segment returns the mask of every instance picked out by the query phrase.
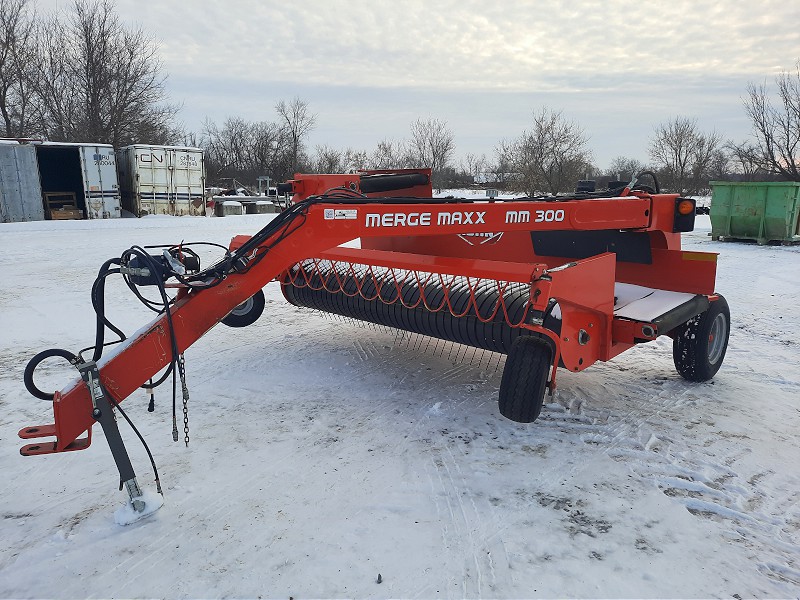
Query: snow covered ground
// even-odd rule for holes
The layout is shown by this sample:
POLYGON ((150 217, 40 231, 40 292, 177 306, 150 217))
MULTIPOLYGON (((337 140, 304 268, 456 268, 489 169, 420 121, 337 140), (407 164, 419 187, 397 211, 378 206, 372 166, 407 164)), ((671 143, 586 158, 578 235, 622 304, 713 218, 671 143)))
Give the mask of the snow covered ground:
MULTIPOLYGON (((0 474, 0 598, 120 597, 794 597, 800 594, 800 344, 800 248, 711 242, 707 217, 698 217, 698 230, 685 236, 685 248, 720 252, 718 289, 729 301, 734 323, 725 364, 711 383, 689 384, 673 369, 670 340, 664 337, 576 375, 560 371, 558 393, 535 424, 520 425, 501 418, 496 405, 502 362, 465 351, 433 352, 423 338, 398 339, 382 330, 364 329, 289 306, 274 283, 267 286, 267 312, 257 324, 245 329, 214 328, 187 352, 191 445, 171 442, 170 391, 158 389, 153 414, 142 391, 124 403, 156 455, 166 502, 154 515, 125 528, 114 523, 114 512, 126 499, 116 488, 116 469, 99 427, 88 451, 25 459, 18 454, 20 428, 53 420, 49 403, 31 398, 22 385, 23 368, 32 354, 49 347, 79 349, 93 343, 94 319, 88 296, 99 265, 132 245, 204 240, 226 244, 233 234, 256 232, 271 217, 152 218, 94 222, 63 221, 0 225, 0 474)), ((108 288, 108 316, 130 333, 152 317, 118 280, 108 288)), ((124 423, 122 427, 141 485, 154 490, 146 454, 124 423)), ((42 379, 55 390, 73 378, 73 373, 53 367, 42 379)))

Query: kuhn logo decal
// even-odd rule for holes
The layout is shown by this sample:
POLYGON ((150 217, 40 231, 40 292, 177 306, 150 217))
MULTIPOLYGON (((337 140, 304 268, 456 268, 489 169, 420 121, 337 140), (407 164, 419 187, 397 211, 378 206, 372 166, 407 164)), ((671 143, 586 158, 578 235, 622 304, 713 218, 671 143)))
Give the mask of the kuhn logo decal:
POLYGON ((503 232, 489 232, 485 233, 470 233, 458 234, 458 237, 463 241, 472 246, 489 245, 497 243, 503 235, 503 232))

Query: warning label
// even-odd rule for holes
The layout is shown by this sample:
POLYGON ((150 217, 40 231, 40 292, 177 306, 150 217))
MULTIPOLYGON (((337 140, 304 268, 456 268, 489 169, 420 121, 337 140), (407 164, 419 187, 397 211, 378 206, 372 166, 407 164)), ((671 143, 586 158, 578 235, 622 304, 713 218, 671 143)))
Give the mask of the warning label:
POLYGON ((356 220, 358 216, 358 212, 357 209, 324 209, 324 220, 356 220))

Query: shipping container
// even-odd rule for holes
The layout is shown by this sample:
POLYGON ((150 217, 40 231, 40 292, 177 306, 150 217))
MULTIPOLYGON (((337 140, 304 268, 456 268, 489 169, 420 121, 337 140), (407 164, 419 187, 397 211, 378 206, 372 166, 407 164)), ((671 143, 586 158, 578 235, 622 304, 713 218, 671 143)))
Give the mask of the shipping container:
POLYGON ((45 219, 35 148, 30 145, 24 145, 14 142, 0 143, 0 222, 6 223, 11 222, 36 221, 45 219))
POLYGON ((800 182, 739 182, 711 181, 712 195, 710 214, 713 240, 724 238, 756 240, 760 245, 769 242, 795 243, 800 242, 800 182))
POLYGON ((123 208, 137 216, 159 214, 179 216, 188 215, 205 216, 205 175, 203 150, 199 148, 170 146, 159 146, 138 144, 120 148, 118 166, 123 208))
POLYGON ((51 219, 66 218, 81 218, 96 219, 117 218, 121 217, 120 196, 116 168, 116 156, 112 146, 104 144, 44 142, 33 146, 36 150, 43 203, 46 217, 51 219))

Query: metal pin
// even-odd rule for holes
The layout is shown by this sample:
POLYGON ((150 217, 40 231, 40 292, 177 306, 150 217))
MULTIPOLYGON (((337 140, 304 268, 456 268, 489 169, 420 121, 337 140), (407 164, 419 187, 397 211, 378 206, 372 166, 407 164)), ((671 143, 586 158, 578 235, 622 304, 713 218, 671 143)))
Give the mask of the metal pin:
POLYGON ((495 366, 494 374, 496 374, 499 368, 500 362, 501 362, 502 354, 498 353, 497 360, 497 362, 495 366))
POLYGON ((420 334, 418 339, 417 342, 418 342, 416 346, 415 345, 415 350, 418 350, 422 348, 422 345, 426 338, 429 339, 428 337, 420 334))
POLYGON ((463 355, 461 358, 461 363, 465 363, 467 362, 466 357, 470 348, 469 346, 463 345, 463 351, 464 349, 463 355))
POLYGON ((450 351, 448 354, 448 360, 452 359, 451 358, 452 353, 455 348, 456 351, 456 358, 458 354, 458 351, 460 351, 460 347, 456 343, 451 341, 451 346, 450 351))
POLYGON ((458 357, 460 357, 462 349, 465 347, 459 343, 456 348, 456 350, 454 362, 459 363, 459 364, 463 361, 458 357))

